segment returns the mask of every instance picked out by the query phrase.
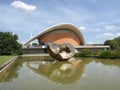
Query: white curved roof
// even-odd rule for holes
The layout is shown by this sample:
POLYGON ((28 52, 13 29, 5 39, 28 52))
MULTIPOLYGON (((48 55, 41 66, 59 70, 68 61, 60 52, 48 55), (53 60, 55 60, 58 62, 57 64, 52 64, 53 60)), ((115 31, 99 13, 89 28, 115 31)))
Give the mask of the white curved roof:
POLYGON ((33 37, 23 44, 23 45, 27 45, 31 42, 36 39, 40 36, 44 34, 57 29, 62 29, 60 28, 64 29, 62 28, 70 30, 76 33, 80 39, 83 44, 85 44, 85 42, 82 34, 78 28, 71 24, 58 24, 60 25, 56 25, 47 29, 46 29, 33 37))

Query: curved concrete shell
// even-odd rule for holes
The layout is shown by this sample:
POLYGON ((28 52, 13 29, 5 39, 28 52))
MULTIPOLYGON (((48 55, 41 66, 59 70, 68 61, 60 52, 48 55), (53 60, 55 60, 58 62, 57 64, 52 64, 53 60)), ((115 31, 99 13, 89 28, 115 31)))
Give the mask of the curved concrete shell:
POLYGON ((73 46, 77 46, 84 45, 85 43, 84 38, 82 34, 78 28, 73 25, 69 24, 59 24, 61 25, 57 25, 49 28, 40 33, 29 40, 23 45, 27 45, 31 42, 36 39, 38 39, 39 44, 41 44, 41 45, 46 43, 49 42, 56 44, 62 44, 66 42, 67 43, 69 43, 73 45, 73 46))

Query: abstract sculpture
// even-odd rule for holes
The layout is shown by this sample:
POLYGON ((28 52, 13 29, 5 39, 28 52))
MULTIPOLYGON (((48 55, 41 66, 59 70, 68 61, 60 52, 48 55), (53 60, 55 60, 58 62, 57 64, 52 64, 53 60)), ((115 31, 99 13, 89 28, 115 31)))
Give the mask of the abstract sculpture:
POLYGON ((75 53, 74 47, 69 43, 65 43, 61 45, 59 45, 51 43, 47 43, 47 50, 51 57, 55 58, 56 60, 60 60, 61 61, 70 59, 75 53))

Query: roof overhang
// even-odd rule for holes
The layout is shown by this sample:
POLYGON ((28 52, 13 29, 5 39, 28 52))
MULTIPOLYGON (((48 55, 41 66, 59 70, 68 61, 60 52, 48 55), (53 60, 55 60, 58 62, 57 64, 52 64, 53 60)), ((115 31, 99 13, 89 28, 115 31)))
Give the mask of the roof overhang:
POLYGON ((33 37, 23 44, 25 46, 29 44, 31 42, 36 39, 40 36, 51 31, 63 28, 66 29, 70 30, 76 33, 76 34, 80 39, 84 46, 85 44, 85 42, 82 34, 78 28, 71 24, 58 24, 60 25, 56 25, 47 29, 46 29, 33 37))

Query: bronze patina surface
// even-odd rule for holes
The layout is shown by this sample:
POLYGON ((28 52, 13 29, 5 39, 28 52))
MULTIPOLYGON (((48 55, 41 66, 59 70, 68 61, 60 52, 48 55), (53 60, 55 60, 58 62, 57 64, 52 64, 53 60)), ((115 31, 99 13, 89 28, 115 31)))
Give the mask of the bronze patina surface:
POLYGON ((51 57, 55 58, 57 60, 61 60, 59 61, 66 60, 67 60, 71 58, 75 53, 74 47, 69 43, 65 43, 61 45, 54 44, 52 43, 47 43, 47 50, 51 57))

